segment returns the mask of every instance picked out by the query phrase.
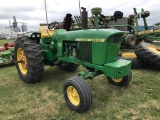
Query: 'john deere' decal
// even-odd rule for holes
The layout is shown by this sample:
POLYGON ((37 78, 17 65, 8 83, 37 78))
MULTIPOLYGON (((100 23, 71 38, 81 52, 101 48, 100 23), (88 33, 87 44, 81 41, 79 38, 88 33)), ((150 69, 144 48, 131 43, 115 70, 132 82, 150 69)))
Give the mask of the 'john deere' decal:
POLYGON ((77 38, 76 41, 81 41, 94 42, 105 42, 105 39, 96 39, 84 38, 77 38))

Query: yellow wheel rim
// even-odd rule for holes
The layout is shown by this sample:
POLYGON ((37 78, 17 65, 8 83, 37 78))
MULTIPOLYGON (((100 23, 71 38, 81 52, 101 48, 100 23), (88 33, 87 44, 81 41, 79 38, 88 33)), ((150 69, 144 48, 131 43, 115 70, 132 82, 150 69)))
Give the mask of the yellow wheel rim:
POLYGON ((21 48, 20 47, 17 51, 17 61, 19 62, 18 65, 19 68, 22 74, 26 74, 28 69, 27 68, 27 63, 26 56, 23 49, 21 48))
POLYGON ((160 48, 156 48, 155 46, 148 46, 148 49, 157 54, 160 55, 160 48))
POLYGON ((136 58, 137 57, 135 53, 122 53, 122 57, 127 58, 136 58))
POLYGON ((113 81, 117 83, 121 82, 123 79, 123 78, 114 79, 112 78, 113 81))
POLYGON ((80 103, 80 99, 79 95, 77 91, 73 86, 69 86, 67 89, 67 94, 70 101, 73 105, 78 106, 80 103))

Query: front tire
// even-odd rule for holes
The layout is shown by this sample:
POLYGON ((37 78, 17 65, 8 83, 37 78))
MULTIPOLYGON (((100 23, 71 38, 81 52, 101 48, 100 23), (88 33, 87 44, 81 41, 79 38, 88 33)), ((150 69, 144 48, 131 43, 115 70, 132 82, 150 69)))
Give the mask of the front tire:
POLYGON ((125 76, 122 78, 114 79, 110 77, 107 76, 108 81, 113 85, 124 87, 128 85, 132 78, 132 72, 131 72, 126 76, 125 76))
POLYGON ((92 95, 91 90, 88 84, 82 78, 78 76, 74 76, 74 77, 69 78, 65 81, 63 91, 65 100, 68 106, 68 107, 77 112, 80 113, 84 112, 88 110, 92 103, 92 95))
POLYGON ((43 57, 40 50, 38 45, 34 41, 29 39, 30 38, 24 37, 20 37, 15 41, 14 56, 15 56, 14 58, 16 62, 16 64, 15 64, 19 75, 22 80, 26 83, 35 83, 40 81, 42 77, 43 71, 44 73, 44 68, 43 57))

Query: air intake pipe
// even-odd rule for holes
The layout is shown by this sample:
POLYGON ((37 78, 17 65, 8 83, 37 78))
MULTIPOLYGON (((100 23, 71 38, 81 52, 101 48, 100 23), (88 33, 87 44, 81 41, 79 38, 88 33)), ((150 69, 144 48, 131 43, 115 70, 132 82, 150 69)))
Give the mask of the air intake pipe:
POLYGON ((98 15, 101 14, 102 10, 102 8, 98 7, 94 7, 96 8, 92 8, 91 11, 92 15, 95 15, 95 27, 97 30, 99 25, 98 22, 98 15))

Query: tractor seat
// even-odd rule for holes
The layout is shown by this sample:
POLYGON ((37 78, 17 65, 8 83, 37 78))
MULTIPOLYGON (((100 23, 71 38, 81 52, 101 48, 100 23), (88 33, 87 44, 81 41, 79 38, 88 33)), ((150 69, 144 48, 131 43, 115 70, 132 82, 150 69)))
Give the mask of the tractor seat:
POLYGON ((48 29, 47 25, 45 26, 40 26, 39 29, 40 34, 41 32, 41 37, 44 38, 49 38, 53 36, 51 35, 53 35, 55 31, 54 30, 52 31, 48 29))

